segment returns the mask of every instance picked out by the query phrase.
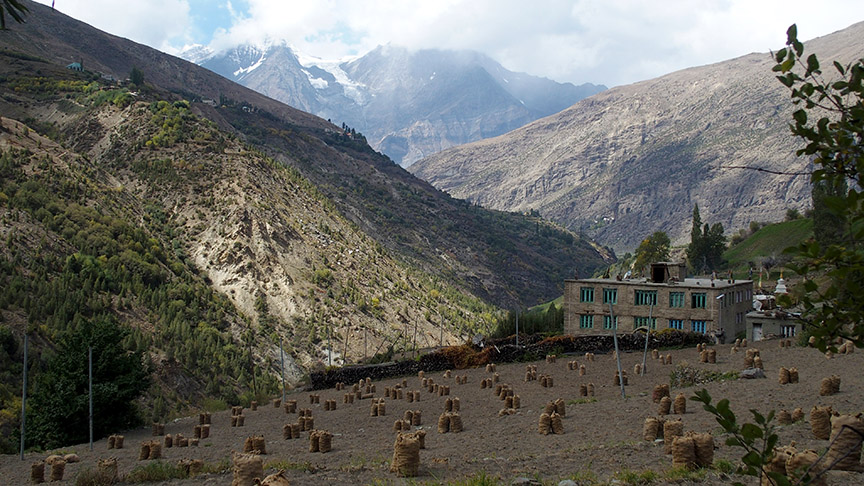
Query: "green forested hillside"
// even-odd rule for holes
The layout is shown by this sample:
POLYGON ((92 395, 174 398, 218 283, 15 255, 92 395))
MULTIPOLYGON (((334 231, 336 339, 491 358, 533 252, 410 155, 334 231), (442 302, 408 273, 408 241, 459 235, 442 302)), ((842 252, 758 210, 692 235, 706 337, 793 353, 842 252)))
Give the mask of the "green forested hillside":
POLYGON ((737 276, 742 275, 746 278, 751 267, 758 269, 765 264, 770 267, 776 266, 783 263, 787 258, 783 253, 786 248, 793 246, 813 236, 813 220, 808 218, 802 218, 789 221, 764 225, 736 244, 730 244, 729 248, 722 254, 728 266, 737 276))

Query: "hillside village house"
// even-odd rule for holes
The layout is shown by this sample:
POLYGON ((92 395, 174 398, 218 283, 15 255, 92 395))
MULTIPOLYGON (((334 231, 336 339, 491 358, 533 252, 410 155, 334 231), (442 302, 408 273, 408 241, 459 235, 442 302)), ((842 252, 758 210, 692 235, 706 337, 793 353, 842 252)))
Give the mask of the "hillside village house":
POLYGON ((612 329, 628 332, 644 326, 654 330, 669 328, 704 333, 719 333, 721 340, 734 338, 746 331, 745 316, 752 308, 753 281, 704 278, 686 278, 686 268, 684 263, 652 263, 650 278, 628 279, 621 280, 606 278, 572 279, 565 280, 564 306, 565 310, 565 333, 574 335, 597 334, 609 334, 612 329), (610 317, 610 303, 614 317, 610 317))

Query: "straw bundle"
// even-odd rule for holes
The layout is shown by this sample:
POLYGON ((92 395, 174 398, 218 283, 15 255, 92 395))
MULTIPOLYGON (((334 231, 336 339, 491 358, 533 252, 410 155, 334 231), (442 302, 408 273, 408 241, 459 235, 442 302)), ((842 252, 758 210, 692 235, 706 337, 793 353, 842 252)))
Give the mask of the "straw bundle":
POLYGON ((394 472, 400 477, 414 477, 418 475, 420 457, 419 459, 420 443, 418 438, 412 434, 406 434, 400 433, 397 437, 394 446, 394 452, 391 464, 390 472, 394 472))
POLYGON ((419 443, 420 447, 420 449, 425 449, 425 439, 427 432, 424 430, 416 430, 413 434, 417 439, 419 443))
POLYGON ((759 369, 763 369, 764 371, 764 365, 761 356, 757 355, 753 357, 753 367, 759 369))
POLYGON ((550 416, 551 425, 551 429, 554 434, 559 435, 563 434, 564 432, 562 417, 563 416, 557 413, 552 413, 550 416))
POLYGON ((271 401, 273 408, 280 408, 281 406, 281 399, 277 398, 276 398, 271 401))
POLYGON ((448 412, 445 412, 440 415, 438 420, 437 429, 439 433, 445 433, 449 432, 450 428, 450 421, 449 417, 448 412))
POLYGON ((332 449, 332 434, 327 431, 318 431, 319 441, 319 453, 329 453, 332 449))
POLYGON ((285 424, 282 428, 282 435, 284 440, 289 440, 294 438, 293 433, 292 424, 285 424))
POLYGON ((811 431, 816 439, 826 440, 829 439, 831 431, 831 422, 832 408, 829 406, 822 407, 818 406, 814 406, 810 412, 810 417, 811 431))
POLYGON ((585 375, 587 371, 585 365, 580 365, 579 368, 579 376, 583 376, 585 375))
POLYGON ((657 439, 662 437, 662 426, 663 422, 659 419, 655 417, 649 417, 645 419, 643 426, 643 440, 648 441, 653 441, 657 439))
POLYGON ((749 347, 748 346, 748 342, 746 338, 745 338, 741 340, 740 347, 745 348, 749 347))
POLYGON ((787 474, 786 465, 788 461, 797 451, 791 447, 779 447, 774 449, 774 454, 768 463, 763 466, 763 473, 761 477, 761 486, 775 486, 775 481, 766 474, 771 472, 785 475, 787 474))
POLYGON ((463 431, 463 425, 461 417, 458 413, 451 413, 449 417, 450 425, 450 432, 458 433, 463 431))
POLYGON ((667 354, 666 357, 665 364, 670 365, 672 364, 672 356, 671 354, 667 354))
POLYGON ((672 450, 672 446, 674 438, 683 435, 683 422, 679 419, 675 420, 668 420, 663 423, 664 453, 671 454, 672 450))
POLYGON ((512 408, 515 409, 519 409, 521 404, 521 400, 519 395, 514 395, 512 398, 513 402, 512 403, 512 408))
POLYGON ((778 381, 780 385, 786 385, 786 384, 790 383, 790 374, 788 369, 784 367, 779 368, 778 377, 778 381))
POLYGON ((659 351, 658 349, 652 349, 651 353, 652 359, 656 360, 659 359, 660 356, 659 351))
POLYGON ((451 370, 446 370, 443 375, 444 378, 447 379, 451 378, 451 370))
POLYGON ((80 462, 80 459, 78 455, 74 453, 64 454, 63 459, 67 464, 80 462))
POLYGON ((296 413, 297 407, 297 401, 295 400, 289 400, 285 402, 284 407, 286 414, 289 414, 296 413))
POLYGON ((686 413, 686 398, 683 393, 679 393, 674 400, 673 407, 674 413, 678 415, 682 415, 686 413))
POLYGON ((243 427, 245 424, 245 415, 239 415, 237 416, 236 417, 236 426, 239 427, 243 427))
POLYGON ((411 424, 411 425, 418 426, 422 425, 422 415, 421 410, 415 410, 412 415, 411 424))
POLYGON ((736 339, 734 342, 734 346, 736 347, 740 347, 741 345, 741 339, 736 339))
POLYGON ((634 365, 634 371, 633 369, 634 375, 641 375, 642 368, 641 364, 638 363, 634 365))
POLYGON ((163 439, 164 443, 164 447, 167 449, 172 448, 174 444, 174 440, 171 434, 166 434, 163 439))
POLYGON ((784 409, 777 413, 777 418, 778 424, 783 425, 789 425, 793 423, 791 413, 784 409))
POLYGON ((663 415, 668 415, 670 411, 672 403, 671 399, 667 395, 661 398, 659 403, 658 414, 662 416, 663 415))
POLYGON ((799 383, 799 373, 797 368, 795 367, 789 369, 790 381, 788 382, 795 384, 795 383, 799 383))
POLYGON ((804 417, 804 413, 802 408, 798 407, 792 411, 791 416, 793 422, 797 422, 803 419, 804 417))
POLYGON ((114 435, 112 435, 108 437, 108 443, 107 441, 108 447, 108 449, 114 449, 115 447, 115 441, 116 439, 114 435))
POLYGON ((44 461, 39 461, 31 465, 31 482, 35 484, 44 482, 45 465, 44 461))
POLYGON ((831 375, 833 376, 824 378, 821 382, 819 393, 820 396, 827 396, 832 395, 839 392, 840 378, 836 375, 831 375))
POLYGON ((155 423, 155 421, 152 425, 152 435, 155 436, 159 436, 164 435, 164 427, 165 427, 164 423, 155 423))
POLYGON ((112 484, 117 481, 118 477, 118 473, 117 458, 106 458, 98 461, 97 465, 97 469, 101 477, 106 479, 112 484))
POLYGON ((540 416, 538 424, 538 432, 542 435, 549 435, 551 431, 551 418, 550 414, 544 412, 540 416))
POLYGON ((593 397, 594 395, 594 388, 595 388, 593 383, 589 382, 587 386, 588 395, 589 397, 593 397))
POLYGON ((263 469, 263 461, 260 456, 252 454, 244 454, 234 453, 232 456, 233 468, 232 466, 233 476, 232 486, 255 486, 256 479, 260 480, 264 476, 263 469))
MULTIPOLYGON (((122 449, 124 445, 125 436, 123 435, 114 435, 115 439, 114 449, 122 449)), ((207 427, 208 427, 209 430, 209 424, 207 427)))
POLYGON ((150 445, 151 445, 149 441, 146 441, 141 444, 139 453, 138 460, 147 460, 149 456, 150 452, 150 445))
POLYGON ((794 453, 788 458, 785 466, 787 474, 794 484, 798 484, 798 481, 806 475, 811 478, 810 482, 805 484, 812 486, 826 486, 826 478, 822 476, 815 478, 822 468, 818 466, 811 468, 819 460, 819 456, 817 452, 813 450, 807 450, 794 453))
POLYGON ((250 409, 253 411, 257 411, 258 407, 258 402, 254 400, 250 402, 250 409))
POLYGON ((711 364, 716 364, 716 359, 717 353, 716 349, 710 348, 712 349, 707 350, 708 354, 708 363, 711 364))
POLYGON ((153 460, 162 458, 162 449, 161 444, 157 441, 151 441, 150 446, 148 459, 153 460))
POLYGON ((65 469, 66 462, 62 460, 54 462, 51 466, 51 470, 50 479, 52 482, 57 481, 62 481, 65 469))
POLYGON ((669 385, 659 384, 661 385, 655 385, 652 392, 652 399, 654 403, 659 403, 661 399, 665 396, 670 396, 669 385))
POLYGON ((708 361, 708 356, 707 350, 700 350, 700 362, 703 363, 707 363, 708 361))
POLYGON ((560 397, 553 402, 555 407, 555 411, 562 417, 566 417, 566 406, 564 401, 560 397))
POLYGON ((266 448, 266 443, 265 439, 263 435, 259 435, 257 436, 252 436, 251 439, 252 451, 258 454, 267 455, 266 448))
POLYGON ((673 468, 691 470, 696 468, 696 449, 694 440, 692 436, 679 436, 674 438, 671 446, 672 462, 673 468))
POLYGON ((831 444, 825 459, 826 466, 837 462, 831 469, 862 472, 864 468, 860 463, 862 444, 861 440, 864 435, 864 421, 860 413, 856 415, 841 415, 831 418, 831 444))
POLYGON ((587 397, 588 395, 587 387, 586 384, 580 384, 579 387, 579 396, 582 397, 587 397))

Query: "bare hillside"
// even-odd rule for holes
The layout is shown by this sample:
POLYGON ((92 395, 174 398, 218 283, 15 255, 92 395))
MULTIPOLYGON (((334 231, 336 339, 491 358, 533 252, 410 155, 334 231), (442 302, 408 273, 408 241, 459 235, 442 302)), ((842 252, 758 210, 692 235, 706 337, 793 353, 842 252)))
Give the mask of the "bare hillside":
MULTIPOLYGON (((716 64, 683 70, 663 77, 605 91, 580 102, 566 110, 499 137, 447 150, 422 160, 410 167, 411 172, 454 196, 490 208, 515 211, 535 210, 575 231, 582 231, 616 250, 633 250, 639 241, 655 230, 665 230, 676 243, 684 242, 690 227, 690 211, 697 202, 704 221, 719 222, 729 229, 745 227, 750 221, 780 220, 787 208, 805 209, 810 204, 808 175, 784 175, 730 168, 734 166, 794 173, 807 172, 809 162, 794 155, 800 144, 791 137, 788 128, 792 107, 787 90, 775 79, 769 53, 757 53, 716 64)), ((806 51, 818 54, 828 73, 832 61, 850 62, 864 51, 864 22, 806 43, 806 51)))

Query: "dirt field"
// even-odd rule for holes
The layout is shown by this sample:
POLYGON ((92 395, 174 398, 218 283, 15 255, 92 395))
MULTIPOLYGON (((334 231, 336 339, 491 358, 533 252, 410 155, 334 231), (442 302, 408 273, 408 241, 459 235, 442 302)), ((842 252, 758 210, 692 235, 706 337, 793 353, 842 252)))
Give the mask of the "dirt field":
MULTIPOLYGON (((535 362, 539 373, 554 376, 554 387, 544 389, 538 381, 524 382, 526 363, 497 366, 501 382, 510 384, 521 398, 521 408, 516 415, 497 416, 504 405, 491 390, 479 387, 482 379, 492 376, 483 369, 453 370, 453 375, 468 375, 468 383, 460 386, 440 373, 426 374, 438 383, 451 385, 451 397, 460 397, 464 432, 439 434, 436 425, 446 398, 422 390, 420 403, 387 399, 385 417, 370 417, 370 399, 343 405, 343 391, 319 390, 321 405, 309 405, 308 393, 291 394, 301 408, 312 408, 316 427, 334 433, 332 453, 310 453, 308 439, 281 440, 282 424, 298 421, 296 414, 289 415, 267 404, 255 411, 245 410, 245 427, 230 428, 230 410, 213 414, 211 436, 198 447, 163 449, 164 461, 174 462, 184 458, 199 458, 210 464, 230 459, 231 450, 242 450, 244 438, 257 433, 266 437, 265 465, 287 466, 292 484, 432 484, 463 479, 482 471, 507 483, 517 477, 541 478, 545 484, 556 484, 560 479, 593 477, 600 481, 610 481, 616 472, 652 470, 662 474, 672 468, 671 456, 664 455, 662 446, 641 439, 643 419, 658 413, 650 395, 654 384, 668 383, 675 364, 685 362, 697 368, 722 372, 744 369, 744 353, 730 354, 731 345, 717 346, 717 364, 701 364, 696 349, 671 350, 674 365, 662 365, 648 357, 648 371, 645 377, 634 376, 633 367, 642 360, 641 353, 623 353, 621 362, 629 377, 625 400, 620 397, 620 389, 613 385, 615 361, 611 355, 597 355, 595 362, 586 362, 583 356, 562 356, 555 363, 535 362), (421 476, 412 483, 387 472, 394 442, 393 422, 407 410, 422 410, 423 428, 428 430, 426 449, 421 451, 421 476), (579 383, 595 383, 596 402, 568 404, 563 435, 543 436, 537 433, 538 418, 546 402, 559 398, 569 402, 577 400, 579 383), (568 369, 567 361, 574 359, 587 366, 586 377, 568 369), (336 399, 336 411, 324 411, 324 400, 336 399)), ((777 341, 758 342, 767 379, 715 382, 704 385, 716 400, 727 397, 740 420, 750 420, 749 408, 762 411, 801 408, 808 414, 814 404, 830 405, 845 414, 864 411, 864 352, 827 359, 814 349, 796 347, 781 350, 777 341), (818 397, 820 379, 833 374, 841 376, 840 394, 818 397), (780 385, 776 377, 780 366, 799 368, 799 384, 780 385)), ((96 442, 91 453, 86 444, 62 448, 63 452, 76 452, 83 461, 66 466, 66 480, 57 484, 73 484, 78 471, 95 465, 99 458, 117 457, 121 476, 147 461, 136 461, 141 441, 152 439, 149 427, 126 432, 125 449, 108 451, 106 439, 96 442)), ((30 465, 48 454, 28 454, 23 462, 16 456, 0 456, 0 485, 28 484, 30 465)), ((828 442, 814 439, 806 420, 779 429, 782 445, 795 441, 800 449, 824 449, 828 442)), ((717 437, 721 432, 713 417, 689 399, 683 419, 686 431, 712 431, 717 437)), ((183 485, 231 485, 231 471, 158 484, 183 485)), ((166 425, 165 432, 192 437, 196 417, 177 420, 166 425)), ((830 484, 864 484, 864 474, 831 472, 830 484)), ((716 438, 715 459, 737 459, 742 453, 716 438)), ((725 484, 732 479, 712 470, 698 484, 725 484)), ((401 378, 376 382, 376 397, 383 396, 384 388, 402 382, 401 378)), ((672 390, 672 397, 682 391, 688 398, 703 385, 672 390)), ((421 390, 419 377, 406 377, 409 390, 421 390)), ((736 478, 753 485, 753 478, 736 478)))

